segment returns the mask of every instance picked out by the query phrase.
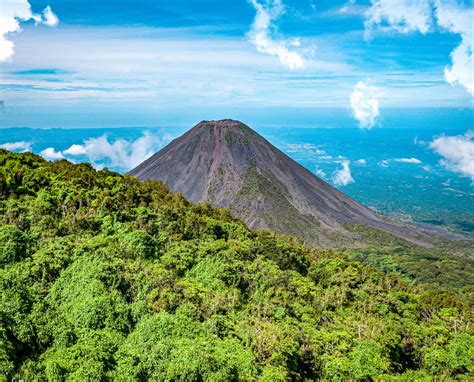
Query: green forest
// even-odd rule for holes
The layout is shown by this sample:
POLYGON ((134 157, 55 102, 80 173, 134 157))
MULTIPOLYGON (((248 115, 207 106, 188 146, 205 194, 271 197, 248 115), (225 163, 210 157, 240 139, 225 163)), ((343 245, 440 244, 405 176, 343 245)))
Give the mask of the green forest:
MULTIPOLYGON (((380 251, 383 267, 377 262, 375 245, 364 251, 339 251, 328 249, 312 249, 297 239, 263 231, 251 231, 226 210, 188 203, 180 194, 174 195, 159 181, 144 182, 106 170, 96 171, 88 164, 73 164, 63 160, 50 163, 31 153, 16 154, 0 149, 0 380, 47 381, 311 381, 426 381, 473 380, 474 344, 471 301, 467 283, 447 278, 448 288, 442 288, 442 283, 426 283, 421 266, 410 268, 411 258, 429 259, 425 252, 413 252, 413 257, 395 242, 393 248, 402 260, 395 264, 387 248, 380 251)), ((470 270, 458 264, 454 277, 467 279, 470 270)), ((441 267, 450 268, 449 259, 432 257, 441 267)))

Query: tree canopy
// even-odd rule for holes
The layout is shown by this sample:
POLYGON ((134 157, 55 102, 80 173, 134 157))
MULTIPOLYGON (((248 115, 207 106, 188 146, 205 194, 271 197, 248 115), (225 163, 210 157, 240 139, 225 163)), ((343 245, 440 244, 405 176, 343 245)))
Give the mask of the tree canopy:
POLYGON ((225 210, 213 208, 209 204, 195 205, 172 193, 159 181, 143 182, 105 170, 97 171, 87 164, 73 164, 66 161, 48 162, 31 153, 15 154, 0 149, 0 380, 22 379, 26 381, 101 380, 211 381, 358 380, 464 380, 473 376, 474 339, 472 335, 472 309, 467 300, 458 294, 426 290, 395 275, 385 274, 331 249, 312 249, 297 239, 263 231, 253 232, 225 210))

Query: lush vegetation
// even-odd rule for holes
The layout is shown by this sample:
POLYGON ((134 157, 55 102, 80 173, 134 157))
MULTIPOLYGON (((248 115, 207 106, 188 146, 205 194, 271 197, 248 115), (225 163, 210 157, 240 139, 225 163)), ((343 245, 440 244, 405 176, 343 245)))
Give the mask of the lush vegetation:
POLYGON ((448 290, 465 296, 474 304, 474 241, 449 240, 433 237, 429 239, 433 244, 433 248, 429 249, 419 247, 399 238, 395 237, 384 232, 366 227, 349 227, 352 231, 363 237, 364 247, 356 249, 352 248, 343 251, 352 259, 355 259, 387 273, 397 274, 408 280, 415 280, 430 289, 439 290, 448 290))
POLYGON ((268 381, 291 380, 468 380, 473 372, 472 310, 465 298, 456 294, 433 292, 414 286, 397 276, 383 274, 332 250, 312 250, 299 241, 264 232, 252 232, 226 212, 206 205, 193 206, 179 195, 172 195, 161 182, 142 182, 104 170, 96 172, 87 164, 74 165, 65 161, 50 163, 32 154, 13 154, 2 150, 0 156, 0 379, 47 380, 167 380, 208 381, 251 380, 268 381))

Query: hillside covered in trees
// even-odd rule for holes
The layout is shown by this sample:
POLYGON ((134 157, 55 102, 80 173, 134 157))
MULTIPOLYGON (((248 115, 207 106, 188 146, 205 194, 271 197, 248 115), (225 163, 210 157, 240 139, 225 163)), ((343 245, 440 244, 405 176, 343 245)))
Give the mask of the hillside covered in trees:
POLYGON ((105 170, 96 171, 88 164, 75 165, 66 161, 48 162, 31 153, 15 154, 0 150, 0 380, 98 380, 217 381, 244 380, 274 381, 293 380, 467 380, 473 376, 474 343, 471 305, 463 294, 429 290, 394 275, 382 273, 333 250, 312 249, 297 240, 262 231, 253 232, 225 210, 189 203, 182 196, 171 194, 160 181, 142 181, 105 170))

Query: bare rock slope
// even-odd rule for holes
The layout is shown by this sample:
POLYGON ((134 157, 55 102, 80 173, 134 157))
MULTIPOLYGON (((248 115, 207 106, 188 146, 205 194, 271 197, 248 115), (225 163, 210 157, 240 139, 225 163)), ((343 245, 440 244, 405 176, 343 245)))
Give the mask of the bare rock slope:
POLYGON ((355 225, 361 225, 379 229, 423 246, 429 245, 420 238, 420 232, 412 227, 393 222, 342 193, 316 176, 283 153, 254 131, 242 123, 234 120, 222 120, 201 122, 128 173, 141 179, 159 179, 165 182, 172 191, 182 193, 184 197, 195 203, 207 201, 218 207, 229 208, 235 216, 243 220, 251 228, 263 228, 300 236, 312 245, 332 246, 357 242, 357 238, 348 228, 355 225))

